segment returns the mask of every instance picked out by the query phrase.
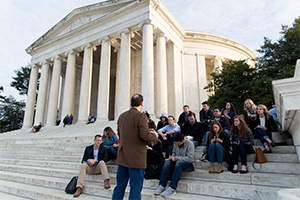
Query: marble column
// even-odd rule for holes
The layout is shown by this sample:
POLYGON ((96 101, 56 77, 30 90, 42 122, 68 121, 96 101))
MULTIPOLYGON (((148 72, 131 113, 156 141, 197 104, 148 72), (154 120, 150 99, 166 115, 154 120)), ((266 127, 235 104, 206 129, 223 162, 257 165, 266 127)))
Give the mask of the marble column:
POLYGON ((143 37, 142 58, 142 94, 144 98, 144 105, 143 110, 148 112, 150 115, 154 115, 154 66, 153 61, 154 63, 153 50, 153 25, 148 23, 144 24, 143 25, 143 37))
POLYGON ((127 29, 121 32, 120 60, 119 73, 119 79, 118 100, 118 116, 123 112, 129 109, 130 105, 130 69, 131 49, 131 42, 130 31, 127 29))
POLYGON ((197 76, 198 84, 198 91, 199 107, 201 107, 202 102, 207 100, 208 97, 207 94, 206 90, 204 88, 207 84, 206 70, 205 55, 197 54, 196 53, 197 68, 197 72, 198 72, 197 76))
POLYGON ((216 71, 217 67, 221 72, 222 68, 222 62, 224 59, 224 58, 217 56, 213 59, 214 63, 214 68, 216 71))
POLYGON ((35 120, 34 124, 37 125, 41 122, 43 125, 44 123, 45 110, 47 91, 48 93, 47 89, 49 74, 49 69, 50 65, 49 62, 45 61, 44 61, 42 65, 41 71, 41 75, 40 80, 39 89, 37 101, 36 112, 35 116, 35 120))
POLYGON ((47 121, 46 126, 55 126, 56 124, 57 115, 58 103, 59 94, 60 84, 61 75, 62 63, 63 61, 61 57, 59 56, 58 56, 54 58, 54 62, 52 78, 50 92, 49 103, 48 110, 47 121))
POLYGON ((167 93, 168 95, 167 86, 167 72, 166 51, 166 39, 164 35, 165 34, 160 34, 157 38, 157 71, 156 76, 157 80, 156 85, 156 114, 158 118, 162 113, 168 113, 168 98, 167 93))
POLYGON ((110 78, 110 71, 111 53, 111 49, 110 38, 106 38, 101 40, 102 45, 101 46, 100 68, 99 77, 98 96, 97 115, 97 119, 100 120, 108 120, 109 102, 109 98, 110 78))
POLYGON ((84 53, 82 71, 81 85, 80 92, 79 109, 78 118, 78 122, 86 122, 88 118, 90 111, 90 107, 91 89, 92 73, 93 57, 93 53, 94 47, 90 44, 88 44, 83 47, 84 51, 84 53))
MULTIPOLYGON (((75 108, 75 91, 76 77, 76 56, 78 56, 78 53, 72 50, 68 53, 66 54, 68 55, 67 62, 66 73, 65 82, 63 99, 62 112, 62 120, 68 113, 68 115, 73 114, 73 116, 75 116, 75 112, 74 114, 75 108)), ((63 123, 60 123, 60 125, 63 125, 63 123)))
POLYGON ((28 128, 32 127, 33 120, 34 110, 36 95, 37 85, 38 75, 38 71, 39 67, 37 66, 32 66, 31 69, 29 85, 28 90, 26 103, 25 114, 24 113, 23 127, 21 128, 28 128))

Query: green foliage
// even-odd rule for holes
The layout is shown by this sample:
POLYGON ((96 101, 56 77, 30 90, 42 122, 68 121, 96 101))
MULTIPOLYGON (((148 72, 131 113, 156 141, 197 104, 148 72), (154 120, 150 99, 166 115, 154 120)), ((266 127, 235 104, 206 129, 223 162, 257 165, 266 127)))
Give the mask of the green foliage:
POLYGON ((24 101, 17 101, 14 97, 10 96, 8 97, 2 97, 0 100, 0 133, 16 130, 21 128, 22 127, 23 119, 24 115, 25 103, 24 101))
POLYGON ((273 43, 270 39, 264 37, 264 43, 258 51, 262 56, 258 57, 257 68, 255 69, 251 68, 243 61, 231 61, 223 66, 223 70, 212 73, 212 82, 205 88, 209 91, 214 91, 214 93, 208 100, 212 107, 218 107, 223 108, 228 101, 232 102, 237 111, 243 108, 244 99, 251 98, 256 104, 263 104, 270 108, 272 102, 274 102, 272 86, 272 81, 275 80, 293 77, 295 68, 296 62, 300 57, 300 17, 295 19, 292 27, 282 26, 282 32, 283 36, 276 42, 273 43))
POLYGON ((30 75, 30 69, 28 64, 27 66, 19 68, 18 70, 14 70, 14 73, 17 75, 14 77, 12 77, 14 81, 11 82, 10 86, 16 88, 19 92, 20 95, 27 95, 29 83, 30 75))
POLYGON ((270 106, 272 102, 274 102, 273 98, 272 81, 275 80, 293 77, 295 68, 296 61, 300 58, 300 17, 294 20, 293 27, 282 26, 282 32, 283 36, 276 42, 272 43, 272 41, 265 37, 264 39, 264 43, 258 51, 263 56, 258 57, 256 85, 256 89, 260 91, 259 93, 255 93, 254 99, 259 103, 265 104, 266 106, 270 106))
POLYGON ((217 71, 211 74, 212 78, 212 82, 205 88, 209 91, 214 91, 214 94, 210 96, 208 100, 212 108, 217 107, 224 108, 226 102, 232 102, 235 107, 237 111, 243 108, 243 103, 247 98, 251 98, 253 90, 255 77, 256 76, 255 69, 250 67, 243 59, 239 61, 230 61, 224 65, 221 71, 217 70, 217 71))

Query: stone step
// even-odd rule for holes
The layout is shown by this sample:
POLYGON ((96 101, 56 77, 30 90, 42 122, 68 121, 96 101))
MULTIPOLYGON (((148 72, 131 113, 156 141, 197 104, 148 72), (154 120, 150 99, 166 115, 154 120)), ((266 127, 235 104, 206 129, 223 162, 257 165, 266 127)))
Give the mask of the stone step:
MULTIPOLYGON (((255 185, 276 186, 281 187, 300 187, 300 175, 278 174, 269 173, 251 172, 247 174, 232 174, 231 172, 225 171, 220 174, 213 174, 207 172, 209 170, 197 169, 193 172, 183 172, 182 179, 193 180, 198 180, 207 181, 211 180, 223 182, 238 183, 248 184, 255 185)), ((0 171, 16 172, 21 173, 41 175, 48 176, 64 178, 70 178, 79 174, 79 170, 65 169, 58 169, 42 167, 30 166, 20 166, 4 164, 0 164, 0 171)), ((108 169, 110 173, 111 182, 115 184, 115 174, 117 167, 108 165, 108 169)), ((97 175, 86 175, 85 180, 89 181, 102 182, 101 178, 97 175)), ((153 180, 145 180, 144 186, 153 185, 153 180)), ((158 180, 155 181, 158 182, 158 180)))
MULTIPOLYGON (((0 184, 0 191, 6 191, 12 194, 22 194, 23 196, 30 197, 34 196, 34 199, 75 199, 70 195, 65 193, 64 190, 69 180, 67 179, 48 177, 32 175, 28 175, 13 173, 0 173, 1 177, 0 184), (20 182, 16 183, 9 179, 17 180, 20 182)), ((80 199, 93 199, 97 198, 106 199, 110 199, 112 195, 113 189, 115 186, 115 184, 111 184, 111 188, 107 190, 104 189, 102 184, 100 184, 93 182, 85 181, 85 185, 83 189, 83 193, 80 197, 80 199)), ((208 196, 204 194, 201 195, 197 194, 189 194, 181 192, 179 187, 176 195, 166 199, 189 199, 194 200, 198 199, 202 200, 207 199, 231 199, 229 198, 220 198, 213 196, 208 196)), ((144 187, 142 191, 142 199, 156 199, 161 200, 166 198, 159 196, 154 196, 154 192, 157 186, 150 188, 144 187)), ((128 197, 129 188, 127 186, 125 198, 128 197)))
MULTIPOLYGON (((70 169, 74 169, 79 170, 80 168, 80 162, 71 162, 73 161, 65 162, 58 161, 38 160, 32 160, 16 159, 4 158, 0 158, 0 163, 5 164, 19 165, 30 166, 35 166, 44 167, 55 168, 70 169)), ((300 174, 300 164, 298 163, 285 163, 269 162, 261 164, 255 164, 256 168, 260 168, 257 170, 253 169, 252 164, 252 162, 247 162, 248 170, 251 172, 257 172, 272 173, 293 174, 300 174)), ((196 161, 196 169, 204 169, 208 170, 209 168, 209 162, 206 162, 196 161)), ((108 165, 108 168, 112 168, 110 172, 115 173, 116 173, 117 167, 116 165, 112 165, 114 161, 109 161, 108 165)))
POLYGON ((0 195, 1 199, 6 200, 30 200, 31 198, 22 197, 18 195, 8 194, 9 193, 0 192, 0 195))

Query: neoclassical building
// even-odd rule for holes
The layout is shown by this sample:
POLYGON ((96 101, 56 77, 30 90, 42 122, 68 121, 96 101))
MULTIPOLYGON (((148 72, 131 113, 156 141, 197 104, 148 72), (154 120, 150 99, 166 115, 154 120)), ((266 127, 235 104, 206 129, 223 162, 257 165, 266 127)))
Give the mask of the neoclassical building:
POLYGON ((117 119, 118 115, 130 107, 130 97, 135 93, 141 93, 144 97, 144 110, 156 117, 160 116, 163 112, 177 117, 182 111, 182 106, 187 103, 192 110, 198 113, 201 107, 201 102, 207 99, 207 92, 203 88, 210 82, 210 74, 228 60, 248 60, 250 65, 254 66, 255 55, 246 47, 228 38, 219 35, 203 32, 185 30, 172 15, 161 0, 110 0, 99 3, 75 9, 29 46, 26 51, 31 56, 31 72, 23 128, 28 128, 40 122, 47 126, 55 126, 56 119, 63 119, 66 114, 73 114, 75 123, 86 122, 89 114, 97 113, 99 120, 112 120, 117 119), (39 71, 41 72, 37 101, 35 106, 38 76, 39 71))

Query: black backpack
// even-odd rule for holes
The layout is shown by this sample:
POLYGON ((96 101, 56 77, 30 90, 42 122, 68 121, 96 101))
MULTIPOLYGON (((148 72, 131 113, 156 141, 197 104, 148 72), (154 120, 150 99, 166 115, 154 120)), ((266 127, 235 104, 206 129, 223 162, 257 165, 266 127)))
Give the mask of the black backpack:
POLYGON ((76 188, 78 177, 79 176, 74 176, 70 181, 67 186, 66 185, 65 192, 68 194, 73 194, 75 193, 77 188, 76 188))

